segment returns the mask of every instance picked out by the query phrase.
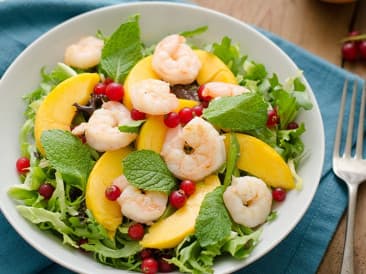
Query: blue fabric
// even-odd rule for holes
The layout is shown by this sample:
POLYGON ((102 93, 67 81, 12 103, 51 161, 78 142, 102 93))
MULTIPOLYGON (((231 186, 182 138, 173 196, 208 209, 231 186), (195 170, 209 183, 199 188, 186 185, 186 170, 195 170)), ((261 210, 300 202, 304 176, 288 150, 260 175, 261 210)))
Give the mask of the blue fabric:
MULTIPOLYGON (((346 206, 347 199, 346 190, 343 183, 337 180, 331 170, 331 154, 340 98, 341 88, 346 77, 355 78, 355 76, 339 68, 272 34, 260 30, 283 49, 295 62, 304 73, 314 91, 320 107, 325 127, 326 145, 326 154, 324 168, 319 188, 309 209, 302 220, 290 234, 274 249, 264 257, 247 267, 237 272, 237 274, 252 273, 315 273, 346 206)), ((92 9, 107 5, 130 1, 99 0, 95 1, 79 0, 63 0, 21 1, 14 0, 10 1, 0 1, 0 76, 20 52, 29 44, 52 27, 73 16, 92 9)), ((0 213, 0 233, 1 237, 0 254, 0 273, 24 274, 29 273, 55 273, 64 274, 72 272, 54 263, 39 253, 31 247, 17 234, 0 213)))

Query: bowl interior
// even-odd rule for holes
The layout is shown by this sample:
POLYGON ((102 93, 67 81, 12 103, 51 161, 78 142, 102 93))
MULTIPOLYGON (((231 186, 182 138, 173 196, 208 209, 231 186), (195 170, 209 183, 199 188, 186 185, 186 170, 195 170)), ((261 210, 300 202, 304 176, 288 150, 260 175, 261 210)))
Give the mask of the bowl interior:
MULTIPOLYGON (((244 23, 222 14, 202 8, 191 5, 149 2, 118 5, 104 8, 84 14, 69 20, 48 32, 33 43, 22 53, 8 69, 4 75, 0 85, 1 95, 0 108, 9 118, 2 120, 2 131, 7 133, 0 136, 1 158, 0 172, 2 179, 0 186, 0 205, 3 213, 12 225, 31 245, 42 253, 58 263, 79 273, 122 273, 121 271, 104 266, 77 251, 64 246, 57 240, 32 226, 18 214, 15 207, 16 203, 8 197, 7 190, 11 185, 19 183, 14 164, 19 155, 19 145, 18 140, 19 130, 23 122, 23 116, 24 106, 22 100, 22 96, 36 88, 40 80, 40 69, 45 66, 50 68, 63 59, 64 48, 81 37, 89 34, 94 35, 98 29, 109 35, 131 15, 138 13, 140 17, 141 32, 143 41, 147 44, 155 42, 168 34, 196 28, 204 25, 208 25, 208 31, 196 38, 198 43, 219 41, 225 36, 232 38, 233 42, 239 44, 243 53, 248 54, 249 58, 265 65, 269 72, 276 72, 281 80, 297 74, 299 70, 289 57, 282 52, 279 48, 254 29, 244 23)), ((314 105, 313 110, 301 113, 299 120, 306 122, 307 131, 302 137, 310 156, 300 165, 299 173, 304 181, 304 187, 302 191, 291 191, 287 197, 286 202, 277 207, 278 215, 276 221, 266 225, 259 244, 254 250, 250 257, 242 261, 227 258, 219 261, 215 267, 215 273, 229 273, 251 263, 265 254, 280 242, 297 224, 307 209, 315 193, 320 177, 324 155, 324 137, 322 121, 317 103, 310 87, 304 78, 310 96, 314 105)))

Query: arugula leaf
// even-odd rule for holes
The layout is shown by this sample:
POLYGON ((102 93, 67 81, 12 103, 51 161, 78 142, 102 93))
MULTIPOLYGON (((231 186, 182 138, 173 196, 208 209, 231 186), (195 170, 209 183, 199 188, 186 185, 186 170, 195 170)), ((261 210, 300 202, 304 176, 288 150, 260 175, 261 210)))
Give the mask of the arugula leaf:
POLYGON ((231 220, 224 204, 223 197, 222 197, 225 187, 223 186, 219 186, 213 191, 207 194, 204 199, 200 208, 199 214, 196 220, 195 229, 195 234, 200 244, 200 246, 205 247, 210 245, 214 245, 218 243, 226 238, 230 235, 231 227, 231 220))
POLYGON ((207 32, 208 26, 202 26, 200 27, 199 27, 193 30, 191 30, 180 32, 180 35, 185 37, 187 38, 204 33, 206 30, 207 32))
POLYGON ((267 116, 267 103, 264 101, 263 96, 258 93, 253 92, 249 92, 236 96, 223 97, 212 101, 203 113, 203 117, 215 126, 224 129, 229 129, 233 131, 246 131, 264 127, 266 126, 267 116))
POLYGON ((212 53, 219 57, 230 69, 234 74, 235 75, 242 74, 244 70, 243 66, 245 61, 247 58, 247 56, 242 56, 238 45, 233 45, 231 44, 231 40, 229 37, 225 36, 222 40, 220 44, 216 43, 213 43, 212 48, 212 53))
POLYGON ((129 182, 136 187, 140 189, 147 190, 160 191, 168 193, 176 186, 175 179, 167 167, 164 161, 159 154, 153 151, 149 150, 139 150, 131 153, 123 160, 123 166, 124 174, 129 182))
POLYGON ((67 183, 83 190, 85 189, 86 181, 90 171, 94 164, 91 153, 87 146, 83 145, 79 138, 73 136, 71 132, 55 129, 57 130, 49 130, 42 133, 41 140, 42 146, 44 147, 47 158, 55 169, 61 173, 66 183, 67 183))
POLYGON ((244 79, 257 80, 262 80, 267 76, 267 72, 265 66, 262 64, 257 63, 253 61, 248 61, 247 59, 244 63, 244 79))
POLYGON ((132 121, 127 124, 122 125, 118 127, 119 129, 119 131, 129 133, 138 133, 140 126, 147 120, 138 120, 136 121, 132 121))
POLYGON ((284 90, 280 89, 272 92, 274 99, 274 103, 278 108, 278 112, 280 119, 280 128, 283 129, 287 127, 288 123, 294 120, 298 112, 298 106, 296 103, 296 98, 289 93, 284 90))
POLYGON ((143 51, 140 36, 140 30, 138 22, 139 16, 137 15, 131 17, 116 30, 106 42, 103 48, 100 66, 101 70, 109 77, 117 82, 122 83, 130 70, 143 56, 143 51))
POLYGON ((297 77, 293 80, 294 90, 297 91, 305 91, 306 89, 305 85, 304 85, 299 77, 297 77))
POLYGON ((238 170, 236 166, 237 161, 240 155, 240 146, 237 139, 236 134, 232 133, 231 133, 229 139, 230 137, 230 143, 228 151, 228 158, 226 164, 226 169, 224 181, 223 185, 226 187, 231 183, 231 179, 233 175, 237 175, 238 174, 238 170))

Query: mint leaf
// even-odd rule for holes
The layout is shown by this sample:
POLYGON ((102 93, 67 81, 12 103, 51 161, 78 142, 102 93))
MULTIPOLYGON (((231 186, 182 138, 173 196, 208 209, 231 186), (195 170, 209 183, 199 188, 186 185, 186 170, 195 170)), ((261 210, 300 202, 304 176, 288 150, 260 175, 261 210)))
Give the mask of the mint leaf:
POLYGON ((202 116, 215 126, 224 129, 229 129, 233 131, 246 131, 264 127, 266 126, 267 116, 267 104, 264 100, 262 95, 254 92, 250 92, 235 96, 223 97, 212 101, 204 111, 202 116))
POLYGON ((130 70, 142 57, 142 44, 140 38, 140 30, 138 22, 138 16, 136 15, 131 17, 116 30, 106 42, 103 48, 102 53, 101 61, 100 63, 101 69, 107 76, 112 78, 116 82, 122 83, 130 70))
POLYGON ((121 132, 132 133, 138 133, 140 126, 147 120, 139 120, 135 121, 132 121, 127 124, 122 125, 118 127, 121 132))
POLYGON ((219 186, 213 191, 207 194, 206 195, 203 201, 200 209, 199 214, 196 220, 195 229, 195 234, 201 246, 203 247, 216 244, 220 242, 229 236, 231 231, 231 220, 225 207, 222 195, 224 191, 224 186, 219 186))
POLYGON ((232 133, 228 136, 230 136, 230 142, 228 152, 228 158, 226 164, 226 169, 224 181, 223 185, 226 187, 231 183, 231 179, 234 174, 238 172, 238 170, 236 166, 237 161, 240 155, 240 146, 237 139, 236 134, 232 133))
POLYGON ((46 153, 46 157, 54 168, 61 173, 65 182, 78 188, 83 190, 85 187, 87 178, 94 164, 91 153, 87 146, 83 145, 79 138, 75 137, 71 132, 55 129, 57 130, 49 130, 42 133, 41 140, 42 145, 44 148, 46 153))
POLYGON ((155 152, 150 150, 140 150, 130 153, 123 161, 123 166, 124 174, 127 179, 129 183, 140 189, 146 190, 159 191, 169 193, 176 185, 174 176, 170 172, 161 156, 155 152))

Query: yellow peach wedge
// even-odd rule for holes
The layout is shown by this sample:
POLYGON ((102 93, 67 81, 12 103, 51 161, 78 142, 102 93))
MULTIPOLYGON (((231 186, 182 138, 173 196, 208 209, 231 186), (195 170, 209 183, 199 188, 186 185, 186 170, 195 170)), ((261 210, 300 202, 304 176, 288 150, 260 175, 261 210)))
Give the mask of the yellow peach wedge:
POLYGON ((123 148, 118 150, 105 152, 98 160, 94 166, 89 176, 86 188, 86 206, 92 213, 97 222, 108 230, 110 237, 114 235, 117 228, 122 222, 122 215, 120 206, 117 202, 108 200, 105 196, 105 189, 112 184, 112 181, 123 173, 122 164, 122 160, 131 152, 131 148, 123 148))
POLYGON ((195 50, 196 55, 198 56, 201 62, 202 66, 197 77, 197 82, 201 85, 206 83, 215 81, 224 82, 235 84, 237 84, 236 78, 229 68, 228 68, 224 62, 215 55, 206 51, 200 50, 195 50))
POLYGON ((95 73, 82 73, 65 80, 55 87, 45 98, 40 105, 36 113, 34 131, 36 145, 42 154, 44 153, 40 140, 43 131, 53 129, 70 130, 70 126, 76 112, 76 107, 72 105, 75 103, 82 104, 86 104, 88 101, 95 85, 99 82, 99 75, 95 73))
POLYGON ((197 184, 195 193, 188 198, 186 204, 168 217, 157 222, 149 228, 148 232, 140 242, 140 245, 145 248, 172 248, 176 246, 187 236, 194 233, 195 222, 198 215, 202 203, 206 194, 214 190, 218 186, 221 184, 216 174, 208 177, 202 182, 197 184))
MULTIPOLYGON (((249 135, 236 133, 236 135, 240 148, 240 155, 236 166, 241 170, 245 171, 261 179, 272 187, 281 187, 287 189, 291 189, 295 187, 295 182, 289 167, 282 157, 270 146, 261 140, 249 135)), ((230 135, 226 134, 225 142, 227 148, 230 140, 230 135)))

